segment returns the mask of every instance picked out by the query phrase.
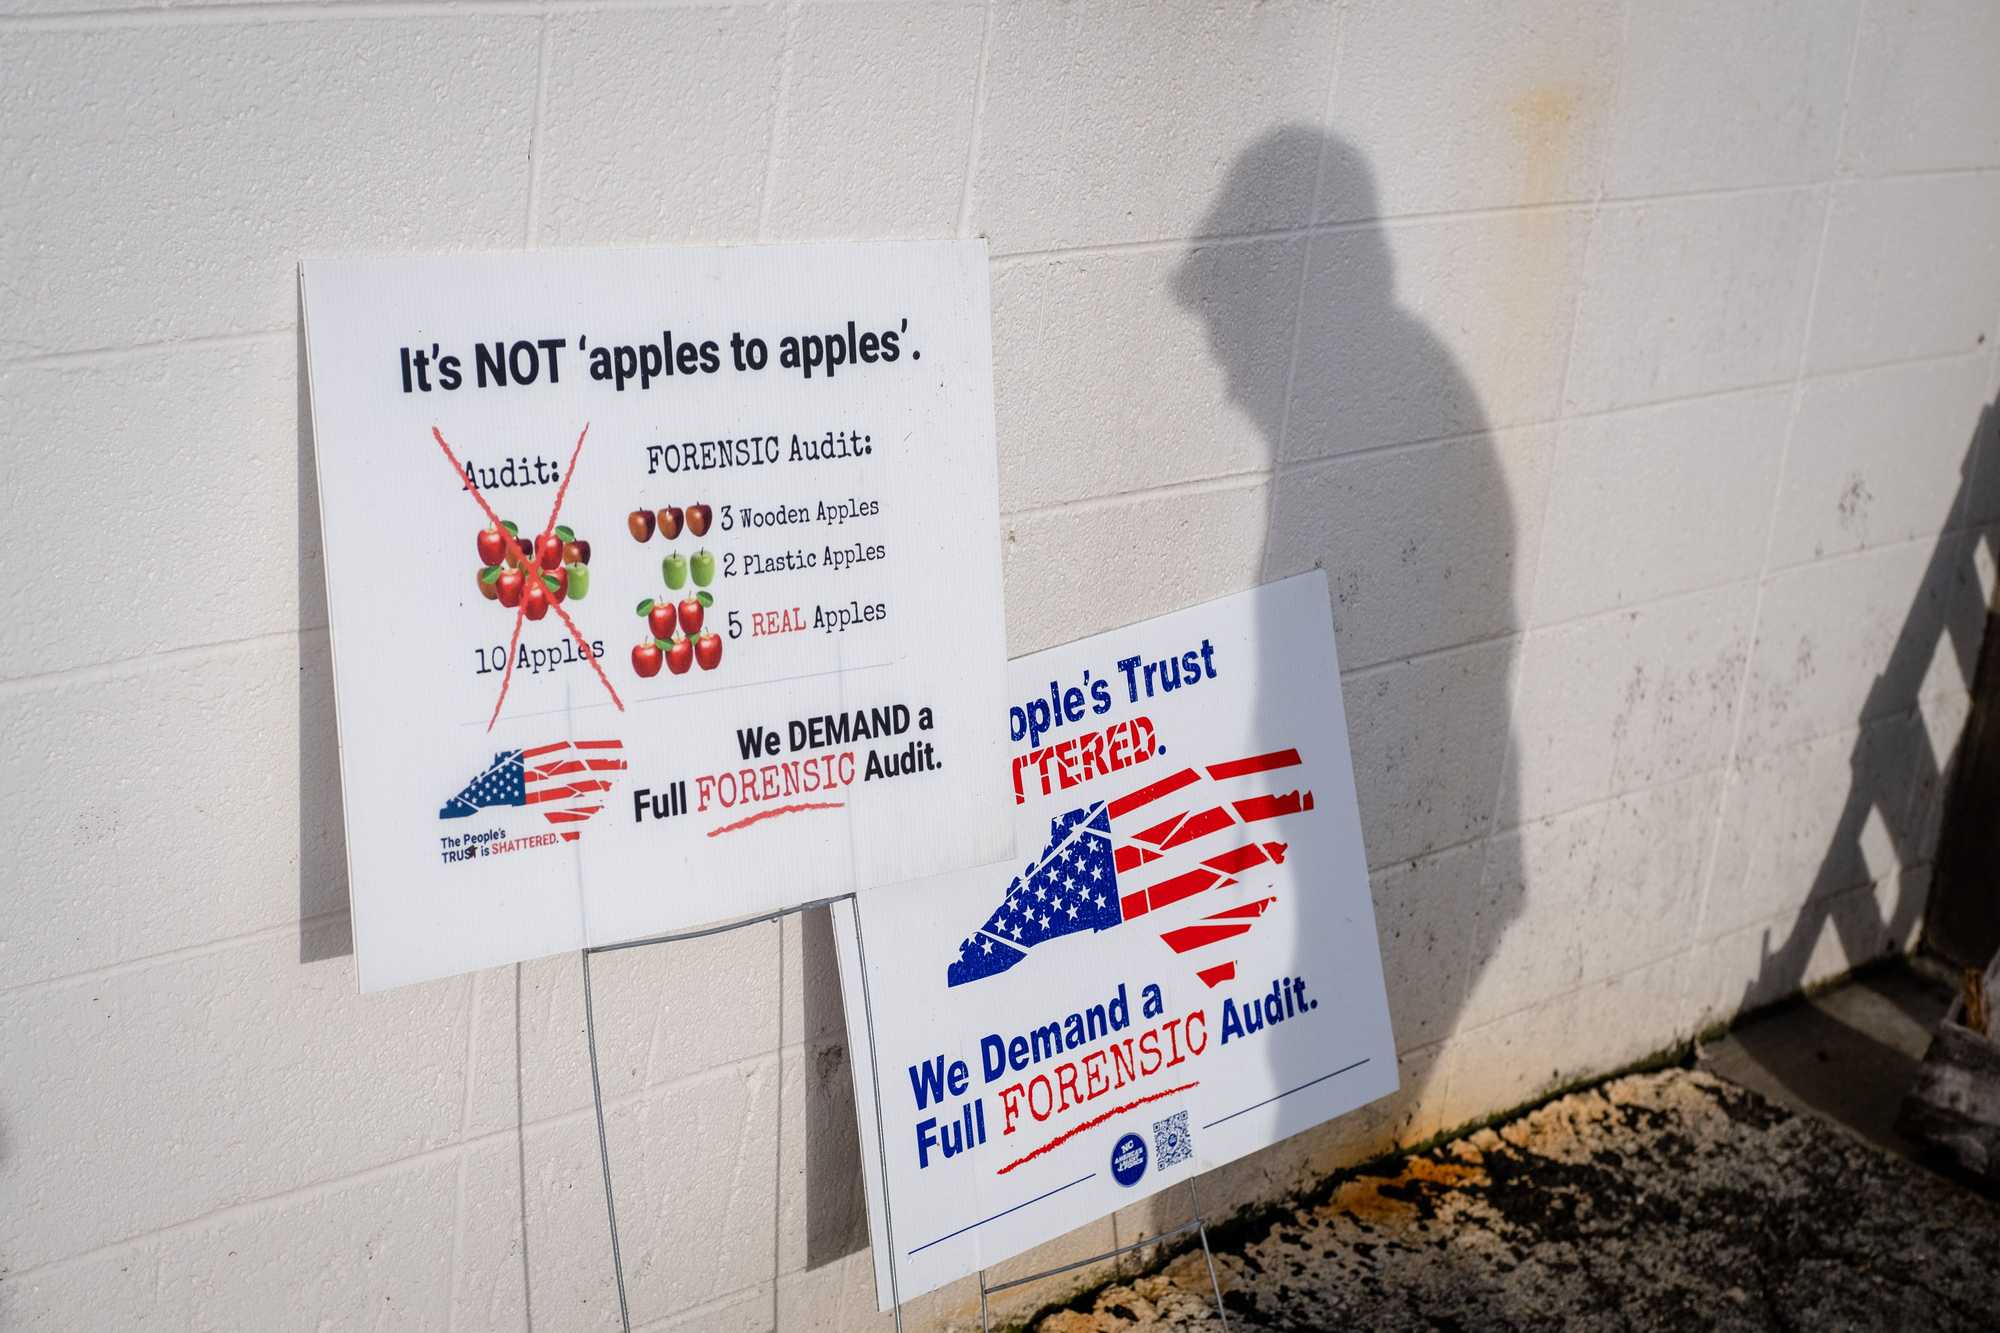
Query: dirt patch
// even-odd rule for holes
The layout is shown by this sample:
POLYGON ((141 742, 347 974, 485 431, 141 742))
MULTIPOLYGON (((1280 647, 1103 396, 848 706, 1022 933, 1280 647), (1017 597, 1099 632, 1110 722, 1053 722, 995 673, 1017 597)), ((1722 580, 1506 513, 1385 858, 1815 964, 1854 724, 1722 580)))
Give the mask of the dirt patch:
MULTIPOLYGON (((1698 1071, 1671 1070, 1618 1079, 1338 1185, 1322 1203, 1287 1214, 1216 1256, 1233 1329, 1264 1333, 1333 1329, 1726 1328, 1992 1328, 2000 1305, 2000 1207, 1814 1120, 1794 1115, 1751 1092, 1698 1071)), ((1202 1253, 1197 1250, 1038 1321, 1039 1333, 1219 1330, 1202 1253)))

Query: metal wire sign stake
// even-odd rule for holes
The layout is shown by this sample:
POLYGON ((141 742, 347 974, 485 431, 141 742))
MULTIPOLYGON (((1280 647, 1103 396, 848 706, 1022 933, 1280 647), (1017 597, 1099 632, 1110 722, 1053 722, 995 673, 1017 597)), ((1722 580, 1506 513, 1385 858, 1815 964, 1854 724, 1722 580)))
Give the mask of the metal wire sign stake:
MULTIPOLYGON (((809 902, 726 923, 581 950, 585 1021, 593 1100, 611 1249, 622 1330, 630 1333, 632 1324, 623 1268, 595 1032, 591 959, 594 954, 700 939, 771 922, 845 900, 853 901, 856 946, 873 1093, 885 1245, 895 1327, 901 1333, 904 1326, 897 1272, 886 1144, 884 1136, 877 1044, 857 897, 847 894, 809 902)), ((1229 1321, 1193 1178, 1187 1180, 1192 1218, 1174 1229, 1092 1256, 989 1286, 984 1269, 979 1272, 981 1328, 990 1333, 989 1298, 1001 1292, 1165 1242, 1193 1230, 1199 1235, 1219 1319, 1226 1333, 1229 1321)))
MULTIPOLYGON (((593 1099, 611 1249, 622 1330, 630 1333, 632 1325, 624 1274, 611 1171, 597 1045, 595 1037, 591 959, 594 954, 700 939, 770 922, 854 897, 850 894, 824 898, 725 923, 581 950, 585 1020, 593 1099)), ((863 1002, 871 1069, 874 1065, 875 1034, 864 967, 862 971, 863 1002)), ((890 1225, 886 1167, 884 1159, 883 1190, 885 1229, 890 1225)), ((894 1310, 898 1333, 903 1327, 899 1298, 894 1310)), ((891 1283, 894 1290, 893 1245, 891 1241, 891 1283)), ((880 1126, 878 1085, 878 1130, 880 1126)))
POLYGON ((1199 1235, 1219 1321, 1226 1333, 1229 1325, 1218 1276, 1193 1180, 1191 1176, 1187 1182, 1192 1215, 1189 1221, 1171 1229, 1092 1256, 992 1285, 987 1284, 985 1269, 979 1271, 981 1333, 990 1333, 988 1297, 1013 1288, 1059 1275, 1151 1246, 1158 1245, 1191 1231, 1199 1235))

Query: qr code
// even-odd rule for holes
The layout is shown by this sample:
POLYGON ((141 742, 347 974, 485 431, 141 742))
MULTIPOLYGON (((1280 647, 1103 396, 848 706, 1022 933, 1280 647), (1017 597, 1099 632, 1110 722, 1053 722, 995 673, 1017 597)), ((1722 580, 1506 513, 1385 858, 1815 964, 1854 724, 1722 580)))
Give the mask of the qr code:
POLYGON ((1188 1113, 1184 1110, 1152 1123, 1157 1169, 1165 1169, 1187 1160, 1192 1156, 1191 1136, 1188 1125, 1188 1113))

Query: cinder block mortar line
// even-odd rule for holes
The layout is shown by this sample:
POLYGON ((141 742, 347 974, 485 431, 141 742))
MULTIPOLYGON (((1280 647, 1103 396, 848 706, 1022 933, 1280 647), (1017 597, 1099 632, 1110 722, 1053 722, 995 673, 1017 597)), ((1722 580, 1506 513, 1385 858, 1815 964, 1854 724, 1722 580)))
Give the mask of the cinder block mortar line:
POLYGON ((95 684, 242 657, 259 648, 287 642, 302 643, 308 635, 325 635, 328 626, 320 624, 188 647, 166 648, 130 657, 115 658, 38 674, 0 680, 0 702, 47 688, 72 684, 95 684))
MULTIPOLYGON (((466 1227, 467 1167, 466 1155, 461 1153, 457 1164, 454 1199, 451 1268, 448 1286, 447 1333, 456 1329, 459 1291, 464 1272, 463 1257, 466 1227)), ((468 1126, 476 1079, 480 1012, 482 1008, 482 993, 486 970, 472 973, 465 1055, 465 1080, 456 1136, 462 1142, 468 1126)))
MULTIPOLYGON (((1732 772, 1726 763, 1720 762, 1694 772, 1641 782, 1525 818, 1502 819, 1476 833, 1414 853, 1367 863, 1370 877, 1382 872, 1418 869, 1446 855, 1459 852, 1487 840, 1541 824, 1582 816, 1624 801, 1675 786, 1691 784, 1711 777, 1724 783, 1732 772)), ((1850 724, 1811 734, 1766 752, 1774 757, 1854 734, 1905 715, 1913 721, 1923 706, 1961 691, 1939 691, 1922 699, 1910 709, 1880 715, 1863 724, 1850 724)), ((1481 645, 1473 644, 1438 650, 1425 656, 1441 656, 1481 645)), ((1383 667, 1363 668, 1363 672, 1378 673, 1383 667)), ((1343 675, 1343 684, 1352 683, 1354 676, 1343 675)))
MULTIPOLYGON (((1234 489, 1266 478, 1281 481, 1293 476, 1355 461, 1463 443, 1474 443, 1500 436, 1666 408, 1768 392, 1796 383, 1789 377, 1600 409, 1566 411, 1554 415, 1493 424, 1481 431, 1444 434, 1396 441, 1281 461, 1270 467, 1254 467, 1207 476, 1140 486, 1072 499, 1035 503, 1002 510, 1002 520, 1030 519, 1072 512, 1087 513, 1124 503, 1234 489)), ((1917 354, 1807 375, 1808 384, 1889 369, 1950 361, 1985 354, 1977 350, 1917 354)))
POLYGON ((767 1288, 776 1289, 776 1277, 767 1281, 737 1288, 723 1295, 707 1298, 692 1305, 633 1322, 634 1333, 672 1333, 690 1327, 690 1321, 698 1319, 703 1321, 702 1327, 712 1327, 709 1320, 735 1307, 748 1305, 772 1294, 767 1288))
MULTIPOLYGON (((1288 453, 1297 372, 1300 360, 1306 297, 1310 284, 1314 237, 1309 231, 1302 246, 1293 300, 1294 316, 1286 374, 1282 393, 1280 422, 1271 463, 1264 470, 1275 483, 1282 461, 1288 453)), ((1330 122, 1343 62, 1347 12, 1344 8, 1335 14, 1334 48, 1318 120, 1321 137, 1309 207, 1309 218, 1319 217, 1331 140, 1330 122)), ((1271 536, 1274 525, 1268 512, 1275 503, 1275 494, 1267 499, 1267 518, 1257 566, 1261 577, 1268 577, 1271 536)))
MULTIPOLYGON (((1641 196, 1580 196, 1568 199, 1456 209, 1387 213, 1365 218, 1302 222, 1284 226, 1223 233, 1207 233, 1178 237, 1159 237, 995 252, 994 263, 1007 265, 1178 251, 1194 246, 1250 244, 1291 239, 1312 233, 1331 234, 1369 230, 1385 231, 1545 213, 1558 214, 1620 210, 1663 203, 1695 202, 1788 193, 1801 193, 1824 187, 1824 180, 1670 192, 1641 196)), ((1907 176, 1976 174, 2000 169, 1980 167, 1937 172, 1909 172, 1907 176)))
POLYGON ((62 368, 74 365, 84 367, 126 361, 171 351, 229 350, 254 346, 261 342, 297 339, 296 324, 289 324, 281 328, 222 334, 197 334, 140 343, 63 351, 48 351, 0 356, 0 372, 21 368, 62 368))
MULTIPOLYGON (((1542 539, 1555 486, 1552 481, 1545 487, 1532 534, 1515 533, 1515 550, 1523 540, 1533 540, 1536 555, 1519 612, 1520 646, 1504 679, 1505 703, 1502 719, 1502 757, 1495 776, 1486 830, 1492 836, 1501 831, 1503 802, 1516 786, 1511 773, 1519 752, 1516 736, 1520 702, 1525 685, 1525 648, 1530 626, 1534 624, 1535 598, 1545 546, 1542 539)), ((1558 416, 1569 399, 1569 381, 1579 316, 1586 284, 1579 282, 1572 299, 1555 402, 1558 416)), ((1607 148, 1600 143, 1591 176, 1595 183, 1587 215, 1584 249, 1577 272, 1588 273, 1590 251, 1597 234, 1607 148)), ((1469 997, 1479 935, 1475 918, 1462 926, 1460 974, 1452 980, 1469 997)), ((1618 108, 1623 97, 1630 5, 1622 9, 1619 50, 1612 72, 1611 107, 1618 108)), ((1447 1106, 1451 1101, 1456 1061, 1443 1065, 1444 1086, 1440 1092, 1447 1106)), ((1493 852, 1489 841, 1478 874, 1478 889, 1484 892, 1493 852)), ((1549 467, 1553 471, 1557 455, 1552 448, 1549 467)))
POLYGON ((551 17, 543 13, 537 43, 537 71, 536 94, 529 143, 529 173, 524 226, 524 244, 529 248, 537 247, 538 239, 540 201, 544 147, 544 130, 547 117, 551 58, 551 17))
POLYGON ((1270 474, 1268 468, 1252 468, 1213 476, 1132 488, 1116 492, 1002 511, 1000 515, 1003 525, 1008 522, 1064 514, 1088 514, 1133 503, 1175 497, 1253 489, 1270 483, 1270 474))
MULTIPOLYGON (((1484 1019, 1478 1026, 1461 1030, 1441 1040, 1438 1044, 1451 1043, 1455 1044, 1479 1039, 1480 1035, 1496 1025, 1529 1012, 1546 1008, 1677 958, 1690 957, 1699 946, 1699 941, 1688 939, 1640 962, 1616 972, 1602 974, 1540 997, 1484 1019)), ((1670 1045, 1681 1036, 1685 1023, 1684 1006, 1677 997, 1672 1031, 1654 1038, 1649 1034, 1648 1044, 1651 1049, 1670 1045)))
POLYGON ((0 30, 31 31, 91 31, 124 28, 322 22, 347 20, 420 19, 476 20, 493 17, 533 17, 556 13, 624 12, 663 9, 752 9, 762 7, 751 0, 612 0, 370 0, 287 3, 268 2, 235 4, 195 4, 145 8, 106 8, 58 13, 25 13, 0 15, 0 30))
MULTIPOLYGON (((456 1165, 452 1241, 449 1279, 447 1285, 447 1333, 455 1333, 461 1284, 464 1273, 463 1253, 466 1228, 466 1198, 467 1194, 468 1154, 460 1151, 456 1165)), ((476 990, 473 1004, 477 1004, 476 990)))
MULTIPOLYGON (((377 1180, 428 1163, 466 1155, 519 1134, 538 1134, 594 1119, 594 1107, 587 1102, 580 1106, 465 1137, 341 1174, 217 1208, 164 1226, 126 1236, 6 1274, 5 1281, 21 1281, 67 1265, 98 1258, 152 1241, 243 1216, 274 1205, 317 1198, 340 1189, 377 1180)), ((803 1043, 794 1044, 722 1062, 668 1080, 603 1097, 607 1115, 652 1098, 678 1093, 729 1077, 739 1077, 759 1064, 771 1066, 782 1077, 783 1059, 794 1056, 802 1060, 810 1058, 810 1048, 803 1043)))
POLYGON ((347 908, 339 908, 311 916, 290 920, 283 923, 146 955, 116 961, 80 971, 0 987, 0 1002, 18 1000, 42 991, 85 984, 94 984, 125 973, 192 959, 284 936, 294 936, 304 928, 332 925, 350 914, 347 908))
MULTIPOLYGON (((1760 636, 1766 595, 1772 579, 1771 564, 1804 390, 1833 210, 1834 181, 1820 184, 1822 213, 1785 430, 1770 504, 1742 676, 1733 708, 1731 734, 1726 756, 1725 793, 1733 786, 1747 723, 1747 699, 1760 636)), ((1866 0, 1856 6, 1833 161, 1837 164, 1845 160, 1845 145, 1866 0)), ((1725 818, 1719 810, 1702 864, 1695 921, 1695 938, 1701 938, 1709 911, 1725 818)), ((1685 977, 1677 1009, 1685 1018, 1690 1001, 1690 983, 1685 977)))
MULTIPOLYGON (((996 266, 1178 252, 1196 246, 1251 244, 1292 239, 1310 234, 1332 234, 1373 229, 1388 232, 1407 227, 1421 227, 1537 213, 1607 212, 1666 203, 1695 202, 1788 193, 1802 193, 1826 187, 1835 178, 1626 196, 1598 196, 1459 209, 1390 213, 1368 218, 1307 222, 1256 230, 1152 238, 994 252, 996 266)), ((1842 187, 1878 181, 2000 173, 2000 165, 1905 171, 1838 180, 1842 187)))
POLYGON ((988 74, 995 16, 994 0, 986 0, 973 95, 973 112, 969 129, 956 234, 961 239, 971 239, 975 184, 987 100, 988 74))
POLYGON ((1933 872, 1935 865, 1934 858, 1904 863, 1896 863, 1878 874, 1871 871, 1867 880, 1822 892, 1803 891, 1790 898, 1785 906, 1741 925, 1698 934, 1694 942, 1696 948, 1710 946, 1721 941, 1756 930, 1770 930, 1774 936, 1781 936, 1793 926, 1802 909, 1821 906, 1831 907, 1847 899, 1869 895, 1907 875, 1933 872))
POLYGON ((790 0, 785 7, 778 66, 771 91, 771 120, 767 136, 765 169, 762 177, 756 236, 760 242, 769 239, 769 225, 774 206, 776 181, 784 139, 786 106, 793 77, 795 59, 794 52, 801 9, 800 0, 790 0))
MULTIPOLYGON (((1996 427, 1983 442, 1985 457, 1976 449, 1972 455, 1964 485, 1968 497, 1978 494, 1986 469, 2000 468, 2000 425, 1996 427)), ((1986 390, 1984 401, 1990 410, 2000 417, 2000 335, 2000 309, 1987 322, 1994 331, 1987 339, 1994 345, 1990 351, 1986 390)), ((1974 522, 1967 507, 1965 529, 1976 533, 1987 525, 1974 522)), ((2000 528, 1996 528, 1995 553, 2000 557, 2000 528)))
POLYGON ((1387 861, 1371 862, 1366 866, 1371 882, 1378 873, 1390 871, 1415 870, 1450 854, 1466 850, 1484 842, 1495 834, 1492 829, 1484 829, 1465 837, 1427 849, 1413 855, 1404 855, 1387 861))

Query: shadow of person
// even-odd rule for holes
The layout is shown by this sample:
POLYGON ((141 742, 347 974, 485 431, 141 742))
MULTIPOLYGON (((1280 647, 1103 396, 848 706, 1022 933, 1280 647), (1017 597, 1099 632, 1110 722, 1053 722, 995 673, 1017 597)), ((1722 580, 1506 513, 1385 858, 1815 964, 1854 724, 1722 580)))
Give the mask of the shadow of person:
MULTIPOLYGON (((1284 172, 1313 172, 1316 223, 1306 234, 1223 239, 1194 245, 1174 275, 1176 300, 1199 318, 1232 397, 1260 433, 1268 466, 1263 577, 1268 581, 1320 567, 1329 581, 1361 824, 1403 1088, 1392 1097, 1249 1162, 1250 1177, 1222 1183, 1217 1206, 1301 1184, 1298 1173, 1315 1174, 1433 1132, 1439 1111, 1440 1043, 1460 1027, 1481 959, 1522 909, 1526 888, 1509 838, 1490 837, 1511 788, 1508 688, 1521 620, 1513 598, 1520 547, 1504 464, 1477 393, 1445 341, 1397 295, 1391 239, 1378 223, 1372 170, 1353 144, 1309 126, 1272 129, 1237 160, 1201 231, 1223 233, 1246 195, 1267 193, 1284 172), (1272 302, 1272 285, 1243 282, 1243 269, 1260 261, 1293 266, 1295 305, 1272 302), (1291 364, 1275 378, 1264 354, 1272 321, 1282 321, 1292 348, 1291 364)), ((1320 995, 1355 996, 1359 979, 1331 975, 1308 941, 1367 929, 1341 909, 1328 884, 1302 884, 1292 918, 1269 923, 1293 934, 1292 970, 1320 995)), ((1293 1047, 1273 1071, 1274 1086, 1289 1089, 1344 1063, 1338 1052, 1293 1047)), ((1297 727, 1284 701, 1260 686, 1255 720, 1259 737, 1279 740, 1297 727)), ((1332 706, 1337 682, 1327 680, 1322 700, 1332 706)))
MULTIPOLYGON (((1973 484, 1980 471, 2000 462, 2000 401, 1984 407, 1961 463, 1961 479, 1944 533, 1936 542, 1896 641, 1858 712, 1858 732, 1849 755, 1850 787, 1803 904, 1786 936, 1774 949, 1768 936, 1762 941, 1759 972, 1745 985, 1738 1012, 1780 1000, 1803 986, 1831 925, 1842 962, 1853 966, 1909 947, 1927 899, 1922 881, 1902 872, 1931 862, 1957 738, 1934 736, 1923 710, 1922 692, 1940 650, 1954 657, 1962 681, 1973 682, 1987 618, 1978 565, 1980 545, 1986 543, 1996 564, 2000 564, 2000 539, 1975 527, 1973 484), (1886 833, 1895 864, 1892 883, 1880 883, 1865 846, 1873 829, 1886 833)), ((1791 1091, 1810 1103, 1821 1080, 1792 1078, 1790 1053, 1771 1044, 1785 1039, 1776 1030, 1761 1034, 1753 1025, 1738 1034, 1745 1050, 1791 1091)), ((1842 1036, 1849 1044, 1880 1045, 1852 1030, 1842 1036)), ((1893 1063, 1895 1053, 1882 1051, 1880 1059, 1893 1063)))

